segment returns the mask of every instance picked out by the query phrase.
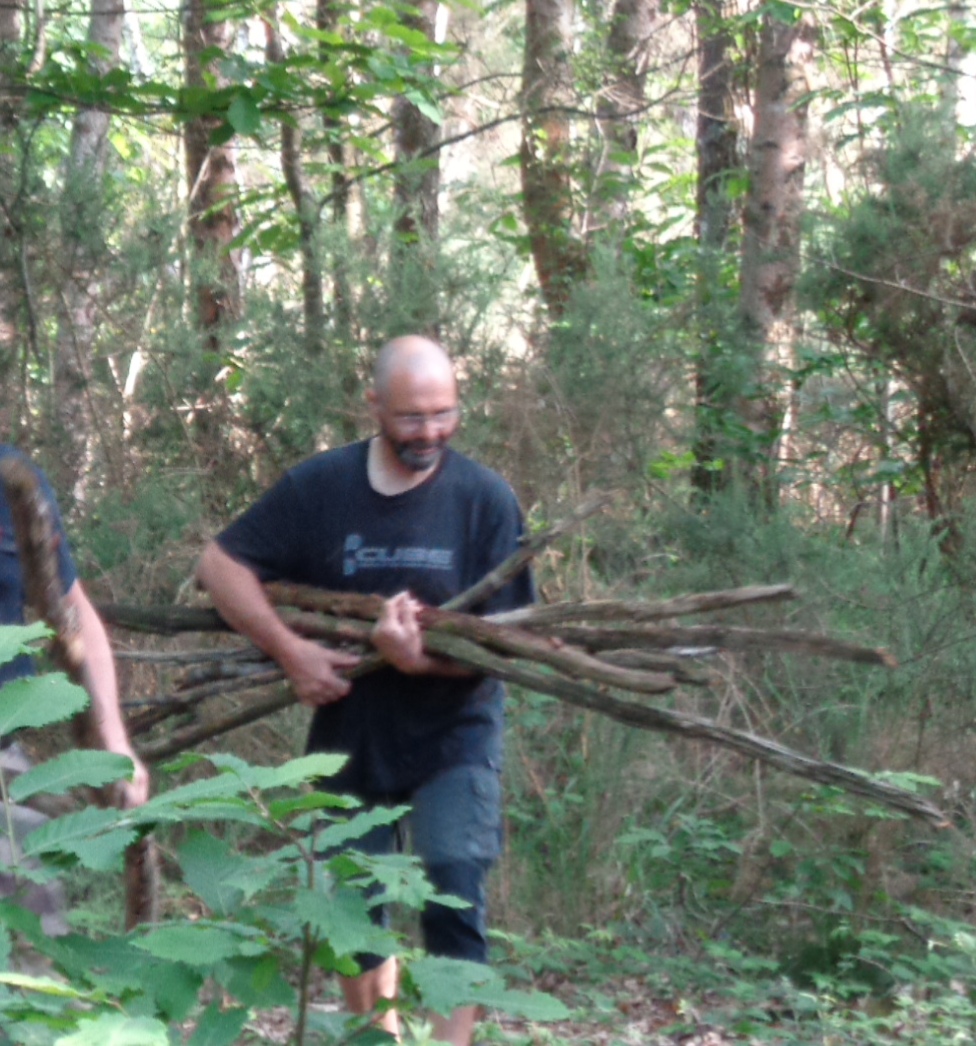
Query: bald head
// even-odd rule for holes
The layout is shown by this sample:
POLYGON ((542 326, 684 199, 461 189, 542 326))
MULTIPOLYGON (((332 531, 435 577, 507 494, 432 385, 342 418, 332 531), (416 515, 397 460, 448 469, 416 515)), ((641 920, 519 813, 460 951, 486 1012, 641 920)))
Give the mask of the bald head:
POLYGON ((381 460, 385 462, 387 476, 403 473, 411 479, 429 473, 437 465, 447 444, 457 430, 459 421, 457 384, 452 363, 444 349, 434 341, 417 335, 410 335, 391 340, 378 353, 374 367, 372 387, 367 390, 367 399, 379 427, 379 437, 375 442, 381 460))
POLYGON ((418 335, 407 335, 392 340, 383 346, 377 355, 373 371, 373 389, 378 396, 385 397, 399 384, 406 382, 410 384, 447 383, 453 386, 455 379, 453 365, 445 350, 436 342, 418 335))

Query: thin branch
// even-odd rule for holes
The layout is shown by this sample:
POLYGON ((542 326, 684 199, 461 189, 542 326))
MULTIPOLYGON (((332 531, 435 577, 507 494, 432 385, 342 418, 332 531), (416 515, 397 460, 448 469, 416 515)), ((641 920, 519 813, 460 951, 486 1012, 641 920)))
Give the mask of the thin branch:
POLYGON ((593 621, 625 620, 629 622, 648 621, 731 608, 748 604, 795 599, 796 593, 792 585, 780 584, 771 586, 752 586, 735 589, 689 595, 661 601, 632 601, 599 600, 538 605, 492 615, 488 619, 494 622, 535 628, 539 626, 580 620, 593 621))

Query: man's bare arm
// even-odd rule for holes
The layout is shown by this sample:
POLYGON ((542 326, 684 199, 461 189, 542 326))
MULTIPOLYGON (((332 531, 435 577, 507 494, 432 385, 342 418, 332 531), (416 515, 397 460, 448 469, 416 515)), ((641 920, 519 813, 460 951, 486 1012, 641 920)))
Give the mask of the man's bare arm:
POLYGON ((360 659, 354 655, 329 649, 292 631, 282 620, 268 599, 255 572, 229 555, 212 540, 205 548, 198 565, 196 575, 199 584, 208 592, 214 605, 226 622, 279 664, 302 703, 311 706, 330 703, 347 695, 351 684, 337 672, 356 666, 360 659))
POLYGON ((148 771, 134 752, 121 712, 115 663, 109 638, 104 625, 80 582, 76 580, 66 594, 66 601, 76 614, 85 657, 81 669, 81 682, 90 696, 92 718, 100 742, 106 750, 129 757, 134 765, 133 779, 121 784, 123 806, 129 808, 140 805, 148 799, 150 781, 148 771))

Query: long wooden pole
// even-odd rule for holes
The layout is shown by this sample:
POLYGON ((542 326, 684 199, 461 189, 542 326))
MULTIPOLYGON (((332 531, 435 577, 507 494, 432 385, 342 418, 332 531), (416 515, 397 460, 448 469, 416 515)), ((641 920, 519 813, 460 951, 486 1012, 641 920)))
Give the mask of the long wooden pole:
MULTIPOLYGON (((0 462, 0 477, 11 509, 27 601, 42 620, 52 629, 51 650, 54 661, 78 685, 84 685, 85 650, 79 626, 66 600, 57 565, 56 542, 51 506, 43 494, 35 471, 22 459, 11 457, 0 462)), ((158 857, 152 836, 144 836, 127 848, 125 858, 125 922, 127 930, 143 922, 155 921, 157 909, 158 857)), ((97 737, 91 705, 74 720, 75 733, 82 745, 91 746, 97 737)), ((107 802, 107 796, 96 790, 102 800, 107 802)))

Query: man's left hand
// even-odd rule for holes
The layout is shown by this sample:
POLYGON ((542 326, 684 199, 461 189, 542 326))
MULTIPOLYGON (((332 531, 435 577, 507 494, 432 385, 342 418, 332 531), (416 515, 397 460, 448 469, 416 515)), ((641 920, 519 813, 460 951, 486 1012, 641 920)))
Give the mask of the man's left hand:
POLYGON ((134 771, 131 779, 119 782, 117 786, 120 806, 125 809, 131 809, 141 805, 149 799, 150 781, 149 771, 139 758, 131 751, 122 752, 133 761, 134 771))
POLYGON ((386 661, 406 674, 420 674, 431 670, 431 659, 424 651, 419 615, 422 604, 408 592, 402 592, 386 600, 371 634, 373 644, 386 661))

